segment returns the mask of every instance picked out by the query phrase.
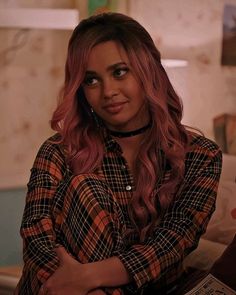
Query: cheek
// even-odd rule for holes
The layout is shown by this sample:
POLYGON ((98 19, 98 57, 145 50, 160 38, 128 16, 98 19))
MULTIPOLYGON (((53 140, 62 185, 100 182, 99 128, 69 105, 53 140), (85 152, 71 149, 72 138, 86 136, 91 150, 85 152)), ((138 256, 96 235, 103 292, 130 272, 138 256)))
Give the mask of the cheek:
POLYGON ((140 84, 133 78, 133 80, 128 83, 127 82, 126 89, 129 94, 129 95, 133 96, 137 98, 138 96, 141 100, 142 97, 144 97, 144 92, 140 84))
POLYGON ((136 104, 140 105, 144 103, 145 101, 145 96, 143 91, 144 90, 139 87, 132 87, 134 88, 130 89, 130 93, 132 96, 133 101, 137 103, 136 104))

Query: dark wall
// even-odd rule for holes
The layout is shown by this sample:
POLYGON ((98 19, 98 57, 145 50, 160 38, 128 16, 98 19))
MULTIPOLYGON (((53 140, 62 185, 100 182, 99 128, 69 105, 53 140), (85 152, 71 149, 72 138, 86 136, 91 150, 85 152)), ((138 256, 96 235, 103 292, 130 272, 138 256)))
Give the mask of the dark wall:
POLYGON ((0 193, 0 266, 22 264, 22 241, 19 233, 21 220, 23 212, 26 192, 26 188, 19 188, 21 189, 7 190, 1 190, 0 193))

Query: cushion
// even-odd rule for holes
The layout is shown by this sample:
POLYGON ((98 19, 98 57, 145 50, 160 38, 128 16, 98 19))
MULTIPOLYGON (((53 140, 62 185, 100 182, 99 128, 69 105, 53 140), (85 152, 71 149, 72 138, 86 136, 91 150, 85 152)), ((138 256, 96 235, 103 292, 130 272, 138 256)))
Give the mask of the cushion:
POLYGON ((203 236, 203 238, 209 240, 220 243, 229 244, 232 240, 236 232, 236 185, 233 181, 225 180, 221 179, 219 186, 216 204, 216 209, 212 216, 212 217, 208 225, 206 233, 203 236))
POLYGON ((226 245, 220 243, 214 242, 201 238, 199 242, 199 244, 196 250, 195 250, 190 254, 187 257, 184 261, 184 267, 186 268, 190 267, 192 268, 196 268, 202 270, 209 270, 217 259, 220 257, 226 248, 226 245))
POLYGON ((236 183, 236 156, 231 155, 227 154, 223 154, 223 162, 222 167, 221 180, 226 181, 224 180, 236 183))

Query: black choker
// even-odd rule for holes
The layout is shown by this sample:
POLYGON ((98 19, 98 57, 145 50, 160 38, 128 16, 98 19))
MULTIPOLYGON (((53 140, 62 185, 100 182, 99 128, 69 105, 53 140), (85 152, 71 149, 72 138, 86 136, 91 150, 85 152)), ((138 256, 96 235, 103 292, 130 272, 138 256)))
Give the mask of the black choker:
POLYGON ((152 124, 151 123, 150 121, 148 124, 141 128, 131 131, 124 132, 120 131, 117 131, 109 130, 109 132, 112 136, 120 138, 130 137, 138 135, 143 133, 148 129, 150 128, 152 124))

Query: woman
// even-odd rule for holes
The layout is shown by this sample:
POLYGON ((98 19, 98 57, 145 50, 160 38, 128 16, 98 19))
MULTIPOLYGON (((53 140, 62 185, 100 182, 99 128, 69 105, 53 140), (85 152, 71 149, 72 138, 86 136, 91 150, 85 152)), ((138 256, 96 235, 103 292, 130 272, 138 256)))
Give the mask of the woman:
POLYGON ((187 129, 181 124, 182 114, 182 105, 169 80, 161 63, 160 55, 147 31, 138 23, 130 17, 115 13, 109 13, 91 17, 81 22, 74 31, 69 43, 65 72, 65 81, 61 100, 52 117, 51 126, 58 133, 45 142, 40 149, 32 168, 21 231, 24 242, 24 271, 15 294, 55 294, 158 294, 174 293, 181 279, 183 259, 196 247, 214 210, 217 188, 221 170, 221 152, 215 143, 187 129))

